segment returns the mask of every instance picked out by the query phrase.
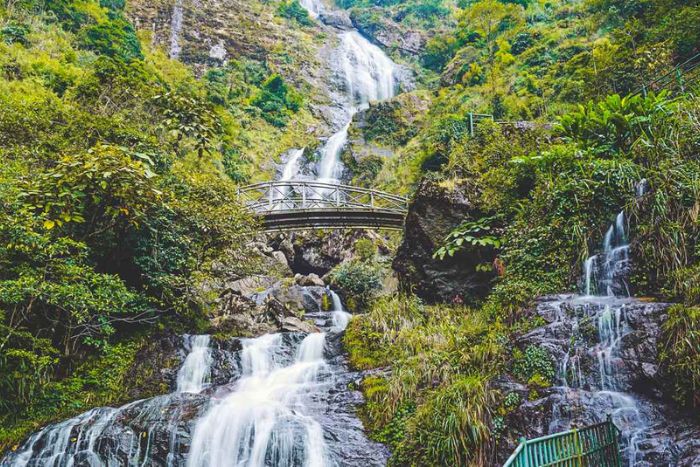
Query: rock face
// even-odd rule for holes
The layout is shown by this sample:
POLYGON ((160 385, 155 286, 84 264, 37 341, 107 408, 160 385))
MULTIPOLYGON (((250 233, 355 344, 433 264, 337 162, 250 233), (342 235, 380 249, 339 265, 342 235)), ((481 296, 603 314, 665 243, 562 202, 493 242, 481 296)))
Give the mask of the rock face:
POLYGON ((520 337, 518 347, 537 346, 547 350, 558 367, 555 386, 531 392, 530 388, 506 378, 499 382, 503 394, 516 393, 523 402, 503 420, 508 432, 499 441, 497 452, 500 463, 506 460, 515 447, 520 436, 531 438, 601 422, 609 413, 622 433, 624 455, 631 465, 648 467, 663 465, 691 466, 700 464, 700 426, 672 404, 666 394, 668 382, 660 368, 657 347, 657 338, 666 316, 667 304, 645 303, 629 299, 603 298, 588 300, 579 297, 562 296, 543 299, 536 308, 536 314, 548 323, 520 337))
POLYGON ((284 254, 292 271, 302 275, 315 274, 321 278, 341 262, 352 259, 353 255, 353 245, 360 238, 368 235, 360 230, 344 231, 333 230, 329 232, 302 232, 294 233, 288 236, 282 235, 271 240, 270 245, 284 254))
POLYGON ((425 178, 421 183, 410 205, 405 227, 404 239, 393 263, 393 268, 397 272, 401 288, 412 289, 417 295, 429 302, 446 302, 459 301, 468 302, 485 296, 489 291, 493 273, 476 271, 476 265, 494 262, 495 252, 491 247, 466 247, 452 257, 447 257, 443 260, 433 258, 433 254, 444 242, 445 237, 462 222, 469 219, 478 219, 481 215, 474 207, 463 187, 452 189, 425 178))
POLYGON ((228 335, 255 336, 275 332, 319 332, 313 324, 303 320, 303 315, 308 312, 316 312, 320 310, 323 297, 327 292, 324 286, 304 286, 292 284, 285 280, 280 281, 264 276, 256 276, 232 282, 219 299, 219 305, 211 317, 212 329, 216 332, 224 333, 228 335), (257 286, 263 283, 267 288, 257 286))

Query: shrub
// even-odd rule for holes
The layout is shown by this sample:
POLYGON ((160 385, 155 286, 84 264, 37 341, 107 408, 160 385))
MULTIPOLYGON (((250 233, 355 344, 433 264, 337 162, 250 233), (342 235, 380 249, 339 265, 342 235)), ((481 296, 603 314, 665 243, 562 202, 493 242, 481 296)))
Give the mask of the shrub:
POLYGON ((513 365, 513 374, 522 381, 537 387, 545 387, 550 385, 554 382, 556 375, 556 366, 550 354, 545 348, 535 345, 531 345, 526 348, 524 353, 516 348, 513 354, 514 358, 513 365))
POLYGON ((675 305, 668 309, 668 318, 662 327, 662 336, 659 342, 661 362, 668 373, 673 384, 672 395, 678 402, 688 407, 692 413, 697 413, 700 406, 700 307, 688 307, 681 305, 675 305))
POLYGON ((363 309, 381 289, 382 285, 382 272, 374 265, 359 261, 348 262, 343 263, 331 272, 330 282, 333 286, 337 287, 345 298, 349 308, 353 310, 363 309))
POLYGON ((298 0, 283 0, 278 7, 278 14, 283 17, 295 21, 303 26, 312 26, 314 23, 310 17, 306 9, 301 6, 298 0))

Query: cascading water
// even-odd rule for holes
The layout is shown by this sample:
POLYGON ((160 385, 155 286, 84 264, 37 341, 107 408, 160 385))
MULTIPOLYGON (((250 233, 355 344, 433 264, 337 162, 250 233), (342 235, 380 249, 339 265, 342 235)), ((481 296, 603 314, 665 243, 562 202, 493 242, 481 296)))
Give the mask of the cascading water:
POLYGON ((604 237, 602 253, 591 256, 584 263, 584 291, 587 296, 601 295, 608 296, 629 296, 629 292, 625 278, 629 265, 629 246, 627 237, 624 212, 620 212, 617 216, 615 223, 610 226, 604 237))
POLYGON ((188 463, 189 467, 216 465, 263 466, 267 465, 284 466, 302 465, 319 466, 327 464, 327 455, 321 427, 313 418, 304 413, 304 394, 324 367, 323 352, 324 334, 310 334, 300 343, 295 360, 288 364, 276 362, 274 357, 282 343, 282 335, 274 334, 244 341, 242 354, 243 376, 238 382, 233 392, 211 407, 205 416, 198 421, 194 433, 188 463))
POLYGON ((349 319, 337 295, 330 293, 334 310, 307 312, 323 332, 309 334, 295 333, 268 334, 254 339, 231 339, 227 351, 213 345, 209 336, 184 336, 183 347, 188 351, 177 374, 177 388, 173 393, 131 403, 119 408, 97 408, 63 422, 49 426, 33 435, 15 452, 0 460, 0 466, 67 467, 75 465, 98 466, 138 466, 153 465, 176 466, 345 466, 364 467, 385 465, 388 455, 387 449, 366 439, 361 423, 354 414, 353 406, 359 402, 357 394, 347 387, 359 377, 349 371, 345 363, 339 339, 349 319))
POLYGON ((204 389, 209 381, 211 361, 210 335, 197 335, 195 336, 188 336, 190 348, 191 349, 179 371, 177 377, 177 392, 198 393, 204 389))
MULTIPOLYGON (((348 138, 348 131, 354 115, 368 106, 371 101, 389 99, 395 95, 394 64, 385 53, 355 30, 338 32, 340 44, 336 52, 335 71, 343 89, 344 98, 340 104, 344 122, 337 132, 330 136, 319 151, 320 159, 316 180, 330 184, 337 184, 342 177, 344 169, 340 156, 348 138)), ((326 8, 319 0, 301 0, 301 5, 316 19, 326 8)), ((290 180, 298 175, 298 166, 296 172, 288 179, 290 180)))
POLYGON ((182 0, 176 0, 173 6, 171 21, 170 36, 170 44, 169 57, 172 59, 178 59, 181 53, 180 36, 182 31, 184 14, 183 11, 182 0))
POLYGON ((332 322, 333 326, 332 329, 337 332, 341 331, 345 329, 349 323, 351 316, 351 314, 345 311, 340 298, 334 291, 328 289, 328 292, 331 298, 332 304, 332 322))
POLYGON ((626 278, 629 268, 629 249, 624 212, 620 212, 604 236, 601 252, 590 257, 584 262, 583 289, 584 294, 565 301, 550 304, 563 322, 572 313, 576 316, 571 325, 572 335, 571 343, 559 366, 558 378, 562 385, 563 398, 553 405, 554 418, 550 425, 550 433, 568 428, 571 422, 568 418, 572 398, 580 398, 585 392, 590 408, 595 410, 598 417, 610 414, 617 426, 621 429, 625 443, 624 454, 630 467, 636 464, 638 443, 643 437, 648 424, 634 397, 621 391, 617 368, 620 362, 620 349, 623 338, 629 331, 626 321, 626 307, 630 302, 626 278), (582 327, 594 324, 597 331, 597 344, 589 346, 581 336, 584 332, 582 327), (590 372, 582 371, 582 365, 588 365, 590 372), (586 376, 597 373, 597 379, 586 376))

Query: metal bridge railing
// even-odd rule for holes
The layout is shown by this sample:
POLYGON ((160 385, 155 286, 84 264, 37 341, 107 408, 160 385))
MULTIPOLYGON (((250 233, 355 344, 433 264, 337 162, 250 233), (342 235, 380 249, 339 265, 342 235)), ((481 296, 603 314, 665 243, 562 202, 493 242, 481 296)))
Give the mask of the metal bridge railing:
POLYGON ((408 202, 407 198, 380 191, 345 185, 306 181, 275 181, 260 183, 243 187, 238 190, 239 199, 252 211, 261 214, 282 211, 323 210, 377 210, 401 213, 406 213, 408 208, 408 202))
POLYGON ((607 421, 580 429, 575 429, 530 440, 521 437, 520 444, 504 465, 504 467, 542 467, 546 466, 567 467, 621 467, 619 443, 620 432, 608 415, 607 421))

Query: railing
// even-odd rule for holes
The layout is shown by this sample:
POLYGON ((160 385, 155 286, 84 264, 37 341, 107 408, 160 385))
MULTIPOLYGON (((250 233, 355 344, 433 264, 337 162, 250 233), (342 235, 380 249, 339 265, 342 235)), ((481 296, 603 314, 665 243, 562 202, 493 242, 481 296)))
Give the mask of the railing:
POLYGON ((401 213, 407 213, 408 202, 406 198, 381 191, 344 185, 305 181, 277 181, 260 183, 239 188, 238 195, 242 202, 251 210, 260 214, 282 211, 321 210, 372 210, 401 213))
POLYGON ((572 467, 621 467, 619 444, 620 432, 608 415, 607 421, 580 429, 576 429, 530 440, 522 438, 518 447, 504 465, 504 467, 538 467, 549 466, 572 467))
POLYGON ((688 90, 688 86, 692 84, 700 78, 700 54, 696 54, 685 61, 676 66, 670 71, 648 83, 645 83, 635 94, 641 94, 646 96, 649 91, 658 92, 662 90, 668 90, 671 94, 678 93, 684 93, 688 90))

